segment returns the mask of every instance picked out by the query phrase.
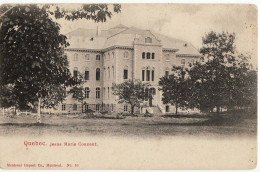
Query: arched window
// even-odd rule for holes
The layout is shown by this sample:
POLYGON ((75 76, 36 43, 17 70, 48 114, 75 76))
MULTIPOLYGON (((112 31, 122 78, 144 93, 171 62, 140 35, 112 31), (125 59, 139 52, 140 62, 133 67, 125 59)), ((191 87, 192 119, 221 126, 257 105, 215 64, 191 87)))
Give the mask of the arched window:
POLYGON ((115 55, 114 51, 113 53, 112 51, 112 59, 114 59, 115 55))
POLYGON ((90 91, 89 87, 85 87, 85 98, 89 98, 90 92, 90 91))
POLYGON ((74 67, 73 73, 73 77, 77 78, 78 74, 78 68, 76 67, 74 67))
POLYGON ((100 79, 100 68, 97 68, 96 71, 96 80, 99 81, 100 79))
POLYGON ((76 52, 74 55, 74 61, 78 61, 78 54, 76 52))
POLYGON ((110 95, 110 91, 109 87, 107 87, 108 91, 108 100, 110 95))
POLYGON ((142 70, 142 81, 145 81, 145 67, 143 67, 142 70))
POLYGON ((125 66, 124 68, 123 79, 128 79, 128 66, 125 66))
POLYGON ((170 58, 169 54, 166 54, 166 61, 169 61, 170 59, 170 58))
POLYGON ((145 43, 152 43, 152 38, 148 37, 146 38, 145 39, 145 43))
POLYGON ((153 67, 151 73, 152 71, 151 76, 152 74, 151 79, 153 81, 154 81, 155 73, 155 69, 153 67))
POLYGON ((96 55, 96 60, 99 61, 100 61, 100 55, 96 55))
POLYGON ((107 79, 106 78, 106 68, 104 66, 104 73, 103 80, 107 79))
POLYGON ((96 98, 99 99, 100 99, 100 88, 98 88, 100 87, 96 88, 96 98))
POLYGON ((114 75, 114 66, 112 66, 112 77, 113 81, 115 76, 114 75))
POLYGON ((165 70, 165 75, 168 79, 169 75, 169 70, 168 66, 165 70))
POLYGON ((87 68, 85 68, 85 81, 89 80, 89 69, 87 68))
POLYGON ((109 71, 107 71, 108 73, 108 81, 110 78, 110 68, 109 66, 107 70, 109 71))
POLYGON ((85 54, 85 61, 89 61, 90 60, 89 55, 90 54, 85 54))
POLYGON ((145 58, 150 59, 150 54, 149 51, 146 55, 147 57, 145 58))
POLYGON ((124 59, 128 59, 128 52, 124 52, 124 59))
POLYGON ((152 53, 152 59, 155 59, 155 53, 152 53))
POLYGON ((106 96, 105 98, 105 93, 106 91, 104 86, 103 91, 103 97, 105 100, 106 96))
POLYGON ((150 81, 150 67, 147 67, 146 74, 146 81, 150 81))
POLYGON ((142 55, 142 59, 145 59, 145 52, 143 52, 142 55))

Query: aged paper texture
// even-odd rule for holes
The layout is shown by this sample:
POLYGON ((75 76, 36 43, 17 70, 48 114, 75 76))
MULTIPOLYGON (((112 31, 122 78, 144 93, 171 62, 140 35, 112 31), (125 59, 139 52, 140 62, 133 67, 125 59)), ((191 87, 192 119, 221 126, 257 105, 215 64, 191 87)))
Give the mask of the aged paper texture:
POLYGON ((257 6, 248 4, 124 4, 1 4, 0 9, 0 79, 1 83, 0 98, 0 165, 2 169, 106 169, 110 170, 125 169, 153 169, 240 170, 257 168, 257 69, 258 65, 257 52, 258 27, 257 22, 257 6))

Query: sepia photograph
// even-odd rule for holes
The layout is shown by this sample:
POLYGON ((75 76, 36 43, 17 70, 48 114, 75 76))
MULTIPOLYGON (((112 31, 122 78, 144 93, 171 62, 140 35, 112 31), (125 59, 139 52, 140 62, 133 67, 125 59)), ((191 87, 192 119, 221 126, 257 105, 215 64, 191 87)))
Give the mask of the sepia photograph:
POLYGON ((254 4, 206 4, 192 3, 188 4, 168 3, 83 3, 29 4, 6 3, 0 4, 0 168, 5 169, 99 169, 116 170, 120 169, 151 170, 179 169, 212 170, 235 170, 254 169, 257 165, 257 125, 258 31, 258 7, 254 4))

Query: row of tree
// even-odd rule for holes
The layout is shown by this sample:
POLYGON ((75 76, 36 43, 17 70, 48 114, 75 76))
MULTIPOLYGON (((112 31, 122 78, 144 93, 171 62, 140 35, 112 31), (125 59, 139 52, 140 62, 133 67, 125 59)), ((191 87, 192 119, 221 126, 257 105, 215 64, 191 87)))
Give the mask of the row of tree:
POLYGON ((201 61, 187 68, 177 66, 173 66, 172 73, 169 77, 164 77, 160 79, 159 84, 163 93, 163 101, 166 105, 168 103, 174 105, 177 113, 178 108, 197 108, 202 111, 213 112, 215 108, 217 113, 221 112, 221 108, 225 108, 229 110, 237 108, 250 108, 256 110, 257 100, 257 71, 252 69, 252 67, 248 61, 250 57, 247 57, 242 54, 238 55, 235 49, 235 34, 210 32, 203 37, 203 47, 199 50, 202 55, 201 61))

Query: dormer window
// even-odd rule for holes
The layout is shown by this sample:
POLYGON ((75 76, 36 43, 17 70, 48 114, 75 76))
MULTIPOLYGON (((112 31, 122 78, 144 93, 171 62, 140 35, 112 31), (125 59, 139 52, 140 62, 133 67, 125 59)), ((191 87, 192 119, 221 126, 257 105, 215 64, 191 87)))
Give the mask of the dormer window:
POLYGON ((93 41, 94 39, 94 37, 92 37, 91 36, 90 41, 93 41))
POLYGON ((187 47, 187 43, 184 43, 184 47, 187 47))
POLYGON ((145 39, 145 43, 152 43, 152 38, 148 37, 146 38, 145 39))

